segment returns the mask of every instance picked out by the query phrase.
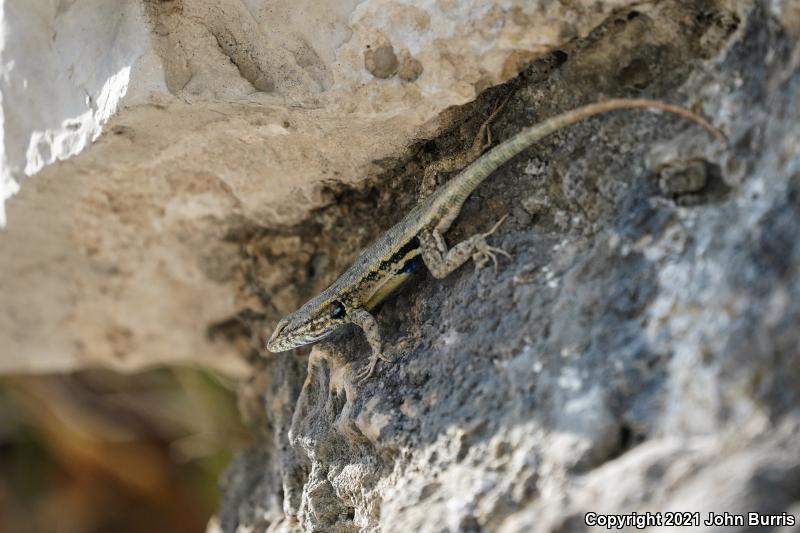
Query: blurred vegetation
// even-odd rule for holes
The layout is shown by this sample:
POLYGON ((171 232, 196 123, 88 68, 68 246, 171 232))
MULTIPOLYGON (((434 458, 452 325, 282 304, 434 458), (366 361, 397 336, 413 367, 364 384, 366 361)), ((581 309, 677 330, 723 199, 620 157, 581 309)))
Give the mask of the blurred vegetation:
POLYGON ((65 376, 7 377, 0 379, 0 533, 81 533, 202 532, 218 504, 218 481, 234 450, 246 443, 247 435, 237 411, 234 384, 207 372, 189 368, 158 369, 135 375, 122 375, 107 371, 86 371, 65 376))

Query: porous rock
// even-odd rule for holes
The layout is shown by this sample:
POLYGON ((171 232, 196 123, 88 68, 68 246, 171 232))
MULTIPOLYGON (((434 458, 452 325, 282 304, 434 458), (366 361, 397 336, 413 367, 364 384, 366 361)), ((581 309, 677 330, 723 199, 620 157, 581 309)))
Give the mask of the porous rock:
MULTIPOLYGON (((496 101, 512 95, 492 129, 497 138, 506 138, 527 124, 603 95, 640 94, 677 101, 701 111, 730 136, 725 148, 694 125, 660 113, 622 112, 592 120, 553 135, 504 166, 476 191, 447 237, 450 245, 513 213, 490 242, 514 254, 495 274, 490 267, 476 274, 469 265, 442 281, 425 275, 377 312, 389 359, 366 384, 355 384, 352 376, 365 362, 370 351, 359 330, 351 329, 312 349, 307 372, 290 381, 299 388, 288 438, 289 465, 272 468, 285 452, 271 443, 282 427, 263 437, 229 469, 220 521, 223 531, 496 531, 505 532, 592 531, 586 513, 697 512, 703 521, 710 513, 796 515, 800 493, 800 329, 800 81, 800 57, 795 24, 784 16, 793 10, 787 2, 675 2, 643 3, 565 48, 556 63, 534 62, 518 80, 488 96, 479 118, 435 141, 419 158, 471 142, 470 134, 496 101), (674 172, 702 167, 703 179, 662 179, 666 163, 674 172), (264 498, 265 487, 281 486, 282 508, 264 498)), ((330 238, 344 219, 360 222, 366 205, 401 218, 404 168, 361 195, 340 193, 338 199, 349 207, 325 210, 315 219, 330 238)), ((330 282, 326 269, 302 279, 298 302, 330 282)), ((360 236, 342 243, 353 255, 381 231, 361 224, 360 236)), ((296 361, 285 355, 263 361, 260 372, 273 373, 296 361)), ((275 393, 263 388, 256 396, 267 414, 275 393)), ((748 524, 723 530, 748 531, 748 524)))
POLYGON ((213 333, 236 321, 239 313, 258 304, 260 290, 242 291, 239 251, 242 237, 306 220, 311 210, 331 203, 324 191, 332 184, 359 184, 403 156, 416 140, 429 137, 456 117, 441 111, 473 100, 483 89, 511 78, 530 60, 592 30, 615 9, 631 4, 633 0, 593 0, 573 5, 515 0, 410 3, 391 0, 124 0, 116 3, 103 0, 6 0, 0 8, 4 30, 0 44, 0 163, 0 204, 22 187, 6 204, 6 228, 0 232, 0 294, 0 371, 55 371, 98 365, 131 370, 158 363, 197 362, 233 373, 247 372, 237 349, 213 333), (364 68, 364 52, 382 47, 404 52, 403 79, 376 77, 364 68))

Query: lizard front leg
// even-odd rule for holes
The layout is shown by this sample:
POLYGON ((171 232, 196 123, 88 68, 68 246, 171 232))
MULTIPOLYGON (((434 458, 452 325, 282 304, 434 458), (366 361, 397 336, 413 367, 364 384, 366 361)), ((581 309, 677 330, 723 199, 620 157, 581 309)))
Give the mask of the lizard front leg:
POLYGON ((349 311, 348 315, 353 324, 357 325, 362 329, 371 348, 372 353, 368 365, 361 370, 356 376, 357 382, 362 382, 369 378, 374 371, 379 359, 390 361, 382 354, 382 342, 377 322, 369 312, 362 308, 356 308, 349 311))
POLYGON ((482 268, 491 259, 496 271, 498 263, 496 253, 511 258, 510 254, 499 248, 490 246, 486 241, 487 237, 494 233, 507 217, 507 215, 502 218, 487 232, 474 235, 449 249, 438 226, 430 230, 424 230, 419 234, 422 259, 434 277, 440 279, 445 277, 457 269, 471 257, 475 262, 476 269, 482 268))

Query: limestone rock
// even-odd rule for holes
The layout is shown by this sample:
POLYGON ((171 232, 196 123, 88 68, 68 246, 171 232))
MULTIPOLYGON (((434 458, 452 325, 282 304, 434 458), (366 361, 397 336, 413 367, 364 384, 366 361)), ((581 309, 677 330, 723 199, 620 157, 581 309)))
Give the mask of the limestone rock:
POLYGON ((228 324, 273 287, 248 289, 239 275, 240 237, 307 220, 310 211, 333 201, 327 191, 336 184, 356 185, 407 155, 408 147, 458 118, 442 110, 472 101, 484 89, 513 77, 528 61, 592 30, 616 9, 632 4, 632 0, 594 0, 570 4, 516 0, 410 3, 391 0, 140 0, 110 3, 102 0, 7 0, 1 5, 5 31, 0 47, 2 130, 0 137, 0 204, 22 185, 22 191, 7 203, 8 225, 0 234, 0 290, 4 299, 0 315, 0 371, 53 371, 100 364, 128 370, 166 362, 198 362, 236 373, 245 370, 235 348, 205 331, 228 324), (364 66, 365 51, 393 49, 400 63, 377 77, 364 66))
MULTIPOLYGON (((450 245, 488 227, 504 213, 512 215, 490 242, 514 254, 497 272, 464 268, 442 281, 422 274, 414 285, 383 305, 377 316, 391 364, 380 364, 375 377, 359 385, 351 377, 367 360, 369 349, 358 330, 347 331, 312 349, 307 373, 294 376, 285 369, 298 363, 289 354, 262 361, 255 375, 279 375, 298 391, 286 449, 273 443, 288 424, 259 424, 259 441, 229 469, 219 524, 223 531, 494 531, 507 532, 596 531, 585 523, 586 513, 698 512, 703 521, 709 512, 794 514, 796 530, 800 479, 800 329, 800 66, 794 22, 779 18, 788 3, 668 1, 644 5, 608 21, 588 37, 564 47, 559 63, 534 62, 519 79, 485 99, 512 95, 493 128, 496 138, 506 138, 533 121, 605 94, 646 94, 696 107, 730 135, 730 146, 723 148, 694 126, 667 116, 625 111, 589 121, 547 138, 497 171, 466 203, 458 223, 446 236, 450 245), (269 497, 284 494, 280 508, 269 497)), ((333 221, 358 228, 367 207, 402 216, 403 167, 364 194, 339 197, 344 207, 322 209, 316 218, 329 238, 340 239, 333 221)), ((252 385, 262 417, 274 417, 269 405, 286 405, 278 390, 252 385)), ((469 133, 455 130, 425 148, 433 153, 470 142, 469 133)), ((327 268, 301 279, 300 296, 313 293, 327 282, 327 268)), ((381 231, 366 227, 362 237, 337 243, 355 252, 381 231)), ((421 153, 407 165, 424 165, 429 154, 421 153)), ((337 261, 322 242, 316 252, 337 261)), ((488 102, 470 125, 484 117, 488 102)))
POLYGON ((5 225, 4 201, 17 191, 22 177, 36 173, 45 166, 78 154, 100 135, 103 126, 117 110, 128 89, 133 67, 149 45, 149 31, 142 15, 140 3, 135 0, 126 0, 113 4, 99 0, 82 0, 70 2, 7 0, 0 8, 4 29, 0 46, 0 123, 0 227, 5 225))

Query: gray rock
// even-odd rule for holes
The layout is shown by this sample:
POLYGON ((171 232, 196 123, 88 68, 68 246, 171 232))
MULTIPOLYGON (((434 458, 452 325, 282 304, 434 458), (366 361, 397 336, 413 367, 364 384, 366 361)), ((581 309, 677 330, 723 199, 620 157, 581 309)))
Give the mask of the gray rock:
MULTIPOLYGON (((537 62, 506 88, 514 94, 493 130, 500 139, 541 118, 605 95, 643 95, 697 106, 731 136, 726 151, 684 120, 643 112, 620 112, 557 133, 503 167, 468 201, 448 243, 485 228, 507 211, 513 215, 491 242, 514 254, 497 273, 465 267, 443 281, 425 275, 381 308, 378 320, 395 363, 382 365, 366 385, 353 385, 351 375, 366 359, 369 350, 360 334, 352 330, 313 350, 303 388, 290 398, 268 386, 260 390, 263 411, 294 409, 288 440, 275 437, 285 426, 255 423, 270 434, 242 453, 228 474, 221 520, 224 531, 587 531, 584 514, 668 511, 708 513, 797 513, 800 488, 800 73, 796 27, 785 20, 778 2, 663 2, 622 14, 562 52, 555 63, 537 62), (702 165, 705 179, 671 188, 659 187, 659 167, 666 163, 702 165), (685 193, 697 196, 686 205, 679 200, 685 193)), ((351 228, 363 206, 387 205, 380 188, 391 191, 397 219, 405 207, 396 188, 403 175, 399 170, 363 196, 342 196, 354 218, 337 222, 351 228)), ((264 362, 262 370, 299 384, 303 376, 291 377, 290 356, 264 362)), ((472 139, 453 131, 432 145, 433 152, 460 139, 464 146, 472 139)))

